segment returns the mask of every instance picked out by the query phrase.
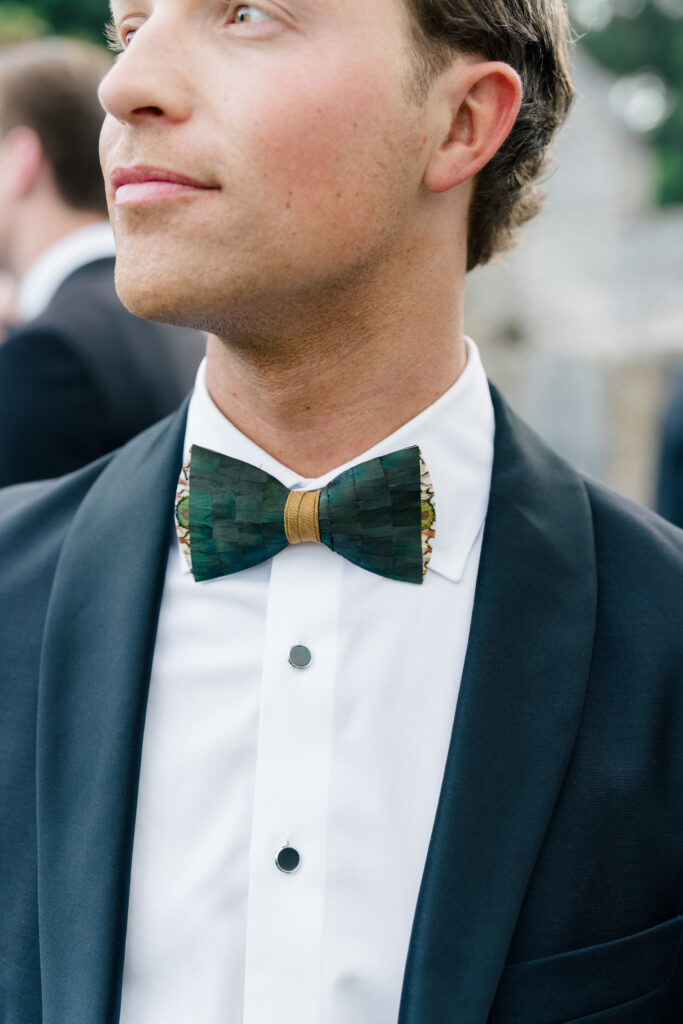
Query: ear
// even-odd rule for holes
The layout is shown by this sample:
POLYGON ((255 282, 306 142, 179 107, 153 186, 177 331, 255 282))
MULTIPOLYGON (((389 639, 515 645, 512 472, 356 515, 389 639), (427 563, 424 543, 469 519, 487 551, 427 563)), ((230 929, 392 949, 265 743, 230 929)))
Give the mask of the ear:
POLYGON ((522 85, 519 77, 512 67, 502 62, 484 62, 464 63, 458 62, 446 71, 436 85, 433 97, 438 109, 439 134, 423 178, 423 183, 428 190, 439 193, 444 192, 473 177, 487 164, 506 139, 515 122, 522 101, 522 85))
POLYGON ((44 162, 44 152, 40 138, 33 129, 23 126, 17 126, 9 131, 3 139, 2 144, 4 151, 4 171, 12 199, 19 200, 31 191, 39 175, 44 162))

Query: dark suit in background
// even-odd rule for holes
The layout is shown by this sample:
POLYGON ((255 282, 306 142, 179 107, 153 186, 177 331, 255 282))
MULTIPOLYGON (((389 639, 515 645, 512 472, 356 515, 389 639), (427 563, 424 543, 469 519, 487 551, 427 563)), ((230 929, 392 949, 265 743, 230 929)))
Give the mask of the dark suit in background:
POLYGON ((678 526, 683 528, 683 371, 680 371, 663 418, 656 507, 660 514, 678 526))
POLYGON ((128 441, 136 434, 173 411, 191 387, 204 350, 205 336, 194 331, 143 321, 127 311, 117 297, 114 285, 114 258, 91 261, 71 274, 61 285, 47 309, 33 321, 11 331, 0 349, 0 486, 58 476, 81 467, 128 441))

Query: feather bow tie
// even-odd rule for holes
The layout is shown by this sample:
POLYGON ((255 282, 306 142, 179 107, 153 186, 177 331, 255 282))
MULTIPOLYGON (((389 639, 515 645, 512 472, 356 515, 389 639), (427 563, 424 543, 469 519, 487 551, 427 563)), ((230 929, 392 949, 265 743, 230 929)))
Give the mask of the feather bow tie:
POLYGON ((175 510, 176 527, 183 551, 196 581, 203 581, 237 572, 273 557, 287 545, 305 542, 322 543, 358 566, 387 578, 421 584, 429 561, 435 523, 434 495, 428 472, 417 446, 372 459, 342 472, 320 491, 290 491, 271 475, 247 463, 194 445, 180 475, 175 510))

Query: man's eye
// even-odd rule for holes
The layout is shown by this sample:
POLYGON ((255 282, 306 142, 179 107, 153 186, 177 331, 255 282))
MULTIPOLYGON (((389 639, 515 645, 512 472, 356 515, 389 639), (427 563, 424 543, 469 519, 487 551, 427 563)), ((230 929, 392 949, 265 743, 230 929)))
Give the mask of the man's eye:
POLYGON ((240 24, 246 24, 262 22, 270 19, 270 15, 261 8, 255 5, 247 4, 243 4, 236 7, 234 13, 234 22, 240 24))
POLYGON ((128 46, 137 29, 131 28, 126 28, 121 31, 121 39, 124 47, 128 46))

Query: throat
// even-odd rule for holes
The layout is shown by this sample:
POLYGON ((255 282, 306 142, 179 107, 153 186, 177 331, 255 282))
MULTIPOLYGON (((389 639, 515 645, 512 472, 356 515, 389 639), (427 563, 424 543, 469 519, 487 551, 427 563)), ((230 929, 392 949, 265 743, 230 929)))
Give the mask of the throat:
POLYGON ((403 426, 439 398, 452 385, 463 370, 466 360, 466 347, 453 345, 452 355, 434 376, 416 374, 414 360, 397 358, 396 352, 360 351, 333 351, 321 346, 294 353, 290 351, 286 360, 244 358, 243 353, 213 335, 207 345, 207 385, 210 397, 222 415, 264 451, 304 479, 314 479, 354 459, 403 426))

